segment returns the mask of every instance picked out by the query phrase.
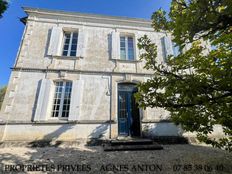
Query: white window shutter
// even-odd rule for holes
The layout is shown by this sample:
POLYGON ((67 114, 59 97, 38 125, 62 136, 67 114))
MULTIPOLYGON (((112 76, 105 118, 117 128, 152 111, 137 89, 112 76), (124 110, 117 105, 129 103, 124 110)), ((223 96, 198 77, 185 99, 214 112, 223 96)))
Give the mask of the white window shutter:
POLYGON ((34 121, 41 121, 46 120, 48 110, 49 100, 50 93, 52 84, 52 81, 47 79, 42 79, 44 80, 41 80, 40 88, 38 97, 37 102, 36 109, 34 117, 34 121))
POLYGON ((87 32, 82 28, 83 29, 79 29, 78 36, 77 51, 77 52, 76 56, 79 57, 86 57, 87 42, 88 38, 87 36, 87 32))
POLYGON ((114 59, 120 59, 120 36, 119 32, 115 31, 113 31, 112 33, 112 37, 111 52, 111 58, 114 59))
POLYGON ((138 47, 138 40, 139 38, 137 34, 135 36, 135 43, 134 41, 135 45, 134 44, 135 52, 135 60, 139 60, 140 58, 140 51, 138 47))
POLYGON ((79 114, 80 116, 80 103, 82 99, 83 87, 83 80, 75 80, 74 82, 73 80, 72 87, 71 97, 70 108, 68 120, 70 121, 74 121, 78 120, 79 114))
POLYGON ((59 56, 60 54, 61 44, 62 46, 63 31, 61 27, 54 26, 56 27, 52 27, 51 32, 51 34, 49 44, 47 55, 48 53, 48 55, 59 56))

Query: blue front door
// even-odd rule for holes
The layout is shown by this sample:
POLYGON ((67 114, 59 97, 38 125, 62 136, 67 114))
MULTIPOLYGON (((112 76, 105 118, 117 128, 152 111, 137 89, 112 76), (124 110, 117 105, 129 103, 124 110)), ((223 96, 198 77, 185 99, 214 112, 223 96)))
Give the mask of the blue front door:
POLYGON ((140 132, 140 127, 139 110, 137 104, 136 106, 134 95, 133 95, 137 90, 136 86, 131 84, 119 84, 118 89, 118 129, 119 135, 128 136, 139 136, 140 132))
POLYGON ((119 103, 118 101, 119 110, 118 108, 119 114, 119 134, 122 135, 129 135, 130 119, 131 115, 130 108, 130 92, 124 91, 119 91, 118 99, 119 103))

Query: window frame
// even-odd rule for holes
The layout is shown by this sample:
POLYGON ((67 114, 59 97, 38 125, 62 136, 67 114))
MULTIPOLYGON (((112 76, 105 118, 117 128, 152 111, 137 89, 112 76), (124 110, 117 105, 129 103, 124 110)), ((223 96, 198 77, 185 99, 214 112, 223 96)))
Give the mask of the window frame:
POLYGON ((50 118, 53 119, 64 120, 68 120, 70 112, 71 102, 71 96, 73 88, 73 82, 70 80, 55 80, 57 81, 53 81, 54 87, 54 91, 52 101, 52 106, 50 114, 50 118), (71 90, 69 92, 70 97, 69 98, 69 102, 70 100, 69 105, 68 116, 64 117, 62 117, 62 115, 64 111, 64 104, 65 96, 66 90, 65 92, 67 85, 67 83, 71 83, 71 90), (58 116, 56 118, 55 114, 57 110, 55 109, 54 111, 54 105, 56 105, 55 100, 56 102, 57 96, 57 87, 56 83, 60 83, 58 82, 63 82, 61 94, 59 108, 58 112, 58 116))
POLYGON ((135 36, 131 34, 120 34, 119 39, 119 52, 120 50, 119 57, 120 59, 118 60, 129 61, 136 61, 136 47, 135 40, 135 36), (130 38, 130 36, 133 40, 133 59, 129 59, 129 49, 128 42, 128 38, 130 38), (121 37, 125 37, 125 49, 126 55, 125 59, 122 59, 121 54, 121 37))
POLYGON ((76 31, 63 31, 63 40, 62 44, 64 45, 62 45, 61 56, 66 57, 76 57, 77 53, 78 42, 79 32, 75 30, 76 31), (76 34, 77 34, 76 51, 75 49, 76 53, 75 56, 71 56, 72 47, 73 35, 76 34), (64 50, 66 39, 66 34, 70 34, 70 39, 68 45, 67 55, 64 55, 64 50))
POLYGON ((171 37, 170 42, 169 44, 167 41, 168 36, 164 36, 160 38, 161 43, 162 55, 164 64, 165 63, 167 63, 168 57, 169 55, 173 55, 171 56, 176 57, 180 55, 181 53, 182 55, 182 49, 181 51, 179 45, 176 44, 172 39, 171 37), (167 52, 168 48, 171 49, 172 49, 172 54, 168 54, 167 52))

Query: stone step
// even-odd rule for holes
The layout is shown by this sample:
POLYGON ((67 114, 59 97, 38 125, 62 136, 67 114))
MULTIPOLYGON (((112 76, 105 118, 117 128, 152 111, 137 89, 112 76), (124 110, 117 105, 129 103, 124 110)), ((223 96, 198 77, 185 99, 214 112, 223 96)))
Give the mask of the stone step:
POLYGON ((129 139, 127 140, 111 140, 110 143, 111 146, 126 145, 146 145, 153 144, 153 141, 149 139, 129 139))
POLYGON ((156 143, 152 143, 154 144, 138 145, 124 145, 112 146, 108 144, 105 144, 103 147, 104 151, 132 151, 147 150, 162 150, 163 148, 163 147, 156 143))

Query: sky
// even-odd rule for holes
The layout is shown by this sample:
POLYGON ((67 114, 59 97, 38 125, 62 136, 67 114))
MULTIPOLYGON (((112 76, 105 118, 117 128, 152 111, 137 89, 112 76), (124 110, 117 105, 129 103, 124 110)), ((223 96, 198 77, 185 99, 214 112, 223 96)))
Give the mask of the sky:
POLYGON ((24 28, 24 26, 19 19, 26 16, 24 12, 21 7, 32 7, 50 9, 69 11, 86 13, 97 14, 109 15, 114 16, 120 16, 150 19, 153 12, 161 7, 165 10, 169 10, 170 0, 55 0, 10 0, 9 7, 0 20, 0 83, 0 87, 7 85, 10 76, 11 70, 10 68, 14 66, 14 64, 19 46, 24 28))

